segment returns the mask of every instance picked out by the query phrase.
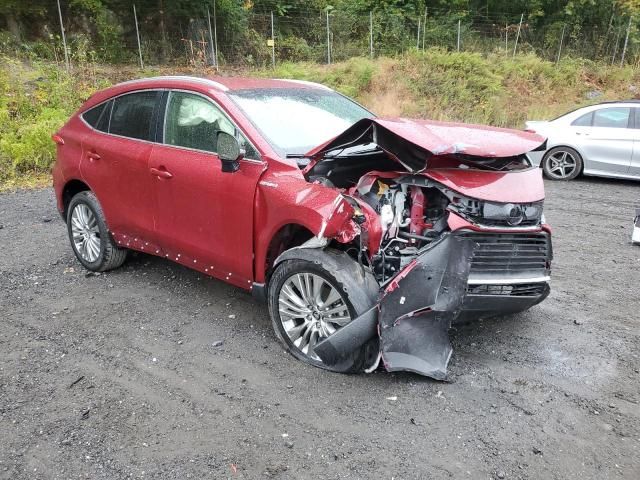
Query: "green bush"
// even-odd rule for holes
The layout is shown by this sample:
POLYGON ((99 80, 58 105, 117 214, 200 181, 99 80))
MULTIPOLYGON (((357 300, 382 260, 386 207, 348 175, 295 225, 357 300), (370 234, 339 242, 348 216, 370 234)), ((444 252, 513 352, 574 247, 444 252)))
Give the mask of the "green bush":
POLYGON ((35 64, 30 66, 3 57, 0 61, 0 184, 24 175, 48 173, 54 159, 55 151, 51 136, 69 117, 92 92, 108 83, 85 78, 84 75, 70 75, 54 65, 35 64))

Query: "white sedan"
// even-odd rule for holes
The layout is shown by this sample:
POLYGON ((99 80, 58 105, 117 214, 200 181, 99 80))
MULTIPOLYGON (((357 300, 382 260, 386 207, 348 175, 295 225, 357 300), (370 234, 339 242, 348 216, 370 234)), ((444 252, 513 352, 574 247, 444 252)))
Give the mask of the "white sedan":
POLYGON ((526 129, 537 133, 548 138, 546 150, 527 154, 534 165, 541 165, 547 177, 554 180, 571 180, 581 174, 599 176, 640 180, 640 101, 624 101, 603 103, 578 109, 550 121, 526 121, 526 129))

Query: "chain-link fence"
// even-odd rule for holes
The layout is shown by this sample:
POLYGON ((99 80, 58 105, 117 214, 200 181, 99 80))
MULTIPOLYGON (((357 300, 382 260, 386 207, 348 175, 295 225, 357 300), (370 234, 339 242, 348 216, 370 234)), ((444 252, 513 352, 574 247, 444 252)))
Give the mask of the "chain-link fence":
POLYGON ((42 28, 45 33, 32 43, 16 42, 8 32, 0 35, 0 47, 6 51, 64 62, 103 61, 113 63, 137 63, 144 65, 268 66, 288 61, 330 63, 357 56, 373 57, 393 55, 412 50, 421 50, 436 47, 452 51, 468 51, 486 54, 499 52, 505 55, 534 53, 553 62, 567 56, 577 56, 601 62, 637 65, 640 59, 640 46, 636 38, 636 25, 631 19, 612 15, 606 26, 567 23, 560 20, 538 24, 526 13, 511 16, 498 12, 488 13, 431 9, 412 15, 343 12, 335 9, 317 10, 300 7, 287 13, 248 10, 233 18, 216 11, 215 4, 203 6, 201 15, 180 20, 166 18, 161 11, 144 2, 140 5, 131 5, 131 16, 114 19, 101 19, 108 23, 99 28, 82 18, 74 18, 73 3, 59 10, 57 18, 49 18, 42 28))

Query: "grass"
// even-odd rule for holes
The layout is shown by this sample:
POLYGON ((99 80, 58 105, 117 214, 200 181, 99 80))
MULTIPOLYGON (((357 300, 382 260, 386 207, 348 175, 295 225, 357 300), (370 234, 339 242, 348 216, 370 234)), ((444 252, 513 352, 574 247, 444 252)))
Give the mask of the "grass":
MULTIPOLYGON (((526 119, 550 119, 576 107, 603 100, 626 99, 640 93, 640 73, 629 67, 623 68, 597 64, 586 60, 566 58, 557 65, 532 55, 507 56, 501 53, 487 55, 431 49, 424 52, 412 52, 393 58, 355 58, 328 66, 309 63, 282 63, 275 68, 246 71, 223 71, 222 75, 240 74, 267 77, 303 79, 323 83, 355 99, 379 115, 416 117, 487 124, 521 129, 526 119), (587 99, 589 92, 599 92, 596 99, 587 99)), ((137 77, 161 74, 191 73, 199 75, 213 72, 191 69, 150 68, 142 72, 132 67, 121 68, 88 64, 81 68, 75 67, 71 75, 55 65, 44 63, 26 64, 6 57, 0 59, 0 190, 44 185, 56 151, 50 137, 93 92, 110 84, 137 77)))

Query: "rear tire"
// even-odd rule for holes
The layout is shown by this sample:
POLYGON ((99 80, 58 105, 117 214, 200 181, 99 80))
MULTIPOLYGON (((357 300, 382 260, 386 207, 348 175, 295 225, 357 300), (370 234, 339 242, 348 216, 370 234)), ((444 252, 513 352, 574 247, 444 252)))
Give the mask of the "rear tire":
POLYGON ((89 270, 96 272, 103 272, 119 267, 124 263, 128 251, 117 246, 110 235, 102 209, 94 193, 90 191, 82 191, 74 196, 70 202, 67 211, 67 225, 70 242, 75 255, 82 265, 89 270))
POLYGON ((278 264, 269 282, 268 291, 268 306, 275 333, 284 346, 295 358, 313 366, 336 372, 345 373, 361 372, 376 362, 379 351, 378 338, 372 340, 335 365, 326 365, 313 351, 313 346, 370 308, 374 303, 365 291, 364 282, 351 281, 346 269, 338 268, 335 258, 346 254, 336 251, 327 250, 313 252, 316 258, 312 261, 300 259, 285 260, 278 264))
POLYGON ((551 180, 564 180, 566 181, 574 179, 582 172, 583 165, 583 161, 580 155, 575 149, 569 147, 561 146, 550 149, 545 154, 542 161, 542 165, 545 176, 551 180))

